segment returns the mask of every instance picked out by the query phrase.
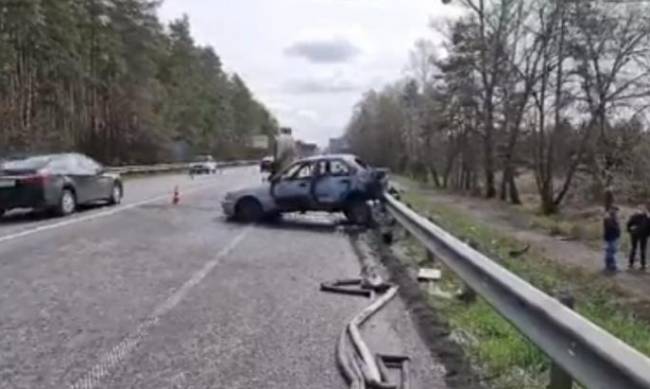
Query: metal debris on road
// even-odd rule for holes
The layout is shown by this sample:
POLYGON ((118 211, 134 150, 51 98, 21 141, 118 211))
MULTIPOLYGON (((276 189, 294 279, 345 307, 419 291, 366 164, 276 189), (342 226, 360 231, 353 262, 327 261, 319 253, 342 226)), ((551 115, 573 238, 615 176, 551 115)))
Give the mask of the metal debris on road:
POLYGON ((396 295, 398 287, 393 284, 384 282, 377 276, 368 278, 336 280, 332 282, 321 283, 321 291, 341 293, 375 298, 371 304, 352 318, 339 337, 336 349, 337 363, 342 374, 349 385, 349 389, 363 389, 367 387, 389 389, 409 389, 408 370, 408 357, 373 354, 361 336, 360 327, 391 300, 396 295), (399 368, 401 372, 401 381, 400 385, 389 383, 388 368, 399 368), (352 348, 348 343, 352 343, 352 348))

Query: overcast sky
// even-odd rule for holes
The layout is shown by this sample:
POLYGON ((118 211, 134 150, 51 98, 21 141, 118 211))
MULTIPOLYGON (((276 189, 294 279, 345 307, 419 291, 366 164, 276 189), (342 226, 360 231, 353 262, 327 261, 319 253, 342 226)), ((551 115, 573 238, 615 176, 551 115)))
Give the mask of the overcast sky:
POLYGON ((236 71, 242 76, 255 95, 271 110, 283 125, 293 127, 297 138, 326 145, 329 138, 341 135, 354 105, 368 88, 377 88, 402 76, 408 59, 408 52, 417 38, 438 39, 428 26, 430 18, 439 19, 458 11, 454 7, 444 6, 440 0, 165 0, 159 12, 163 20, 168 21, 185 14, 189 15, 193 35, 199 44, 213 46, 229 71, 236 71))

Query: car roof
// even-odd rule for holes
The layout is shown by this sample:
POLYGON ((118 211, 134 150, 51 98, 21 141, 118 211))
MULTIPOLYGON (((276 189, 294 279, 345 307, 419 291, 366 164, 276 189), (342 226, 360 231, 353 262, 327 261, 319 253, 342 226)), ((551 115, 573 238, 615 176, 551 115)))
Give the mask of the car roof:
POLYGON ((357 158, 358 157, 352 154, 323 154, 321 155, 316 155, 301 159, 298 161, 310 161, 326 159, 336 159, 353 160, 357 158))

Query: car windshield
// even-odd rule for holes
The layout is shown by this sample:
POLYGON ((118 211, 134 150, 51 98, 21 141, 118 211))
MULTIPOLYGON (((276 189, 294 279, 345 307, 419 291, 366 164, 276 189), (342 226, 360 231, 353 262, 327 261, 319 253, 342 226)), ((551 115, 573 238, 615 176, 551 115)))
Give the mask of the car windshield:
POLYGON ((0 166, 0 170, 37 170, 42 168, 46 166, 53 158, 53 156, 34 156, 25 158, 9 160, 2 162, 0 166))

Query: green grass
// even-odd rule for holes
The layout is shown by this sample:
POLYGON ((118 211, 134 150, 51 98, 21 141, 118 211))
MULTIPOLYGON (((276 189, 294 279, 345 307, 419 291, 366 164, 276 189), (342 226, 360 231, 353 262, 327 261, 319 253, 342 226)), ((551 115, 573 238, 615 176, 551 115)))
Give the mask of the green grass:
MULTIPOLYGON (((638 317, 639 306, 632 306, 627 297, 612 281, 599 274, 587 274, 578 268, 561 265, 544 257, 542 253, 532 249, 522 257, 510 258, 509 251, 521 249, 525 244, 501 233, 470 217, 462 211, 449 205, 434 203, 424 195, 416 193, 405 193, 403 198, 422 213, 429 215, 437 223, 461 239, 472 242, 483 252, 540 289, 550 294, 555 294, 562 290, 571 290, 576 299, 576 311, 645 354, 650 356, 650 327, 647 321, 638 317)), ((477 339, 463 345, 483 376, 487 377, 491 387, 507 389, 524 388, 543 388, 547 379, 549 364, 547 358, 480 298, 474 303, 467 304, 456 300, 446 300, 430 297, 431 304, 445 312, 454 330, 468 336, 462 338, 477 339)), ((407 255, 421 259, 411 260, 417 264, 426 263, 423 252, 412 239, 405 241, 407 255)), ((456 288, 460 283, 444 268, 445 288, 456 288)))

